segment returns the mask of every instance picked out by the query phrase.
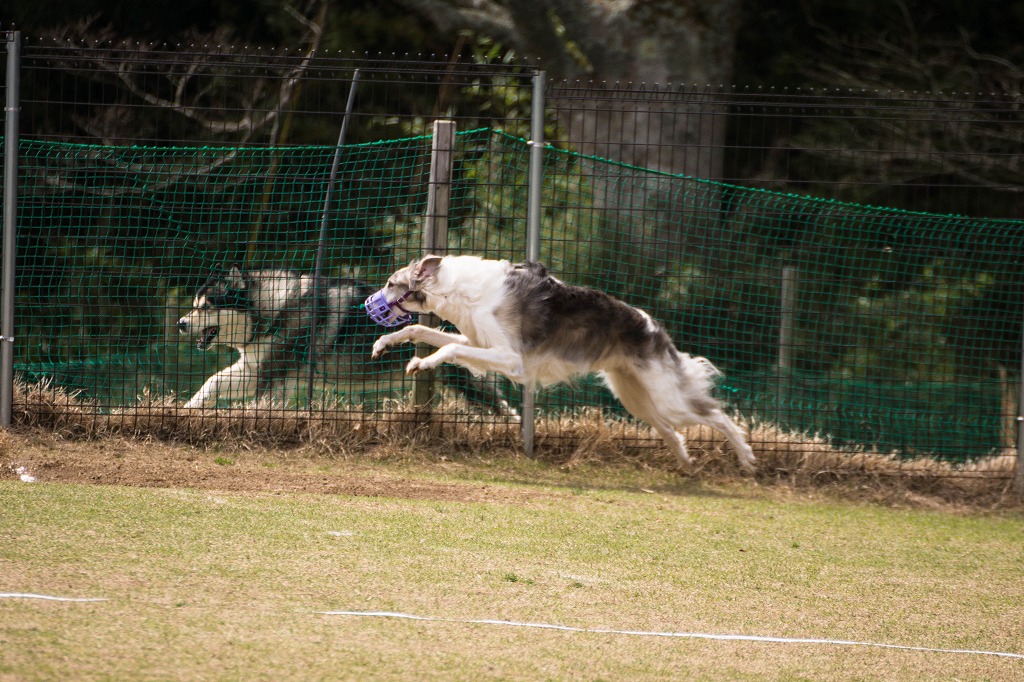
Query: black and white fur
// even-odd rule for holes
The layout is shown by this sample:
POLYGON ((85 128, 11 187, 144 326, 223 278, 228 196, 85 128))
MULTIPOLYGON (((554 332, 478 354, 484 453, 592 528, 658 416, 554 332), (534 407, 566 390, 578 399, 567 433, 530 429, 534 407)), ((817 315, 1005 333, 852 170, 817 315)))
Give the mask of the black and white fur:
POLYGON ((372 356, 377 359, 395 344, 423 342, 439 348, 431 356, 411 358, 405 372, 414 374, 448 362, 460 365, 479 375, 492 370, 526 386, 542 387, 597 371, 627 410, 656 429, 683 465, 691 463, 683 437, 676 429, 686 424, 704 424, 721 432, 735 449, 741 466, 752 473, 756 460, 741 428, 728 417, 711 393, 713 378, 720 373, 707 359, 678 352, 664 328, 644 312, 597 290, 566 284, 547 274, 543 265, 533 262, 518 264, 469 256, 435 256, 431 254, 392 274, 383 292, 390 303, 409 293, 401 306, 412 312, 431 312, 454 325, 461 333, 453 334, 415 324, 383 336, 374 343, 372 356))
POLYGON ((358 308, 370 291, 365 284, 351 279, 322 279, 316 293, 318 300, 314 303, 314 276, 285 269, 246 270, 234 265, 226 272, 215 274, 199 289, 190 312, 177 322, 180 333, 195 337, 197 348, 205 350, 216 344, 232 347, 239 352, 238 361, 210 377, 184 405, 191 408, 215 404, 219 398, 238 399, 275 395, 289 379, 296 380, 301 372, 308 376, 311 351, 322 361, 327 355, 336 353, 343 342, 360 333, 368 334, 365 317, 358 308))

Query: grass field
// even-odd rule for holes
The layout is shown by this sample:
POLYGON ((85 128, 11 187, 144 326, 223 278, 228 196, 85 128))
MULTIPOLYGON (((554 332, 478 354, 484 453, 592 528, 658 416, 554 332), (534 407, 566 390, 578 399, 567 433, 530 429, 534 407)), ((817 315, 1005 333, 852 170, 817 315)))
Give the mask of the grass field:
POLYGON ((556 624, 588 629, 733 634, 860 641, 932 648, 1024 653, 1024 516, 1019 512, 888 506, 742 480, 694 481, 658 469, 591 465, 561 467, 504 453, 461 455, 420 452, 375 457, 233 447, 203 448, 112 440, 65 442, 42 436, 8 436, 0 464, 0 591, 106 599, 76 603, 0 598, 0 680, 276 679, 833 680, 1024 679, 1024 659, 839 645, 722 641, 518 628, 504 625, 325 615, 329 611, 391 611, 456 620, 490 619, 556 624), (39 480, 24 484, 15 468, 21 465, 39 480))

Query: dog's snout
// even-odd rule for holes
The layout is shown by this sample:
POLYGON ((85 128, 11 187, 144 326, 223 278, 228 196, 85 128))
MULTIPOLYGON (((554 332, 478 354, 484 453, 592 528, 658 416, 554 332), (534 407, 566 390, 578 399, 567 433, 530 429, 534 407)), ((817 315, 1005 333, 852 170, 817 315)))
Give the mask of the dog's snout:
POLYGON ((186 318, 182 318, 178 320, 177 326, 179 333, 184 334, 188 333, 189 327, 189 323, 186 318))

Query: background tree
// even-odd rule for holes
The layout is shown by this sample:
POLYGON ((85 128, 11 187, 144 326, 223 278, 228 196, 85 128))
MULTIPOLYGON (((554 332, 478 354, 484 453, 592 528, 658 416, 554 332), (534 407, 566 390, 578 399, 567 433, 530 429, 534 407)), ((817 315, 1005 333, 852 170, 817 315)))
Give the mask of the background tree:
MULTIPOLYGON (((467 28, 493 38, 534 59, 554 80, 591 82, 598 91, 606 84, 613 87, 723 84, 732 82, 736 35, 739 29, 741 0, 629 0, 622 2, 597 0, 395 0, 450 35, 467 28)), ((722 126, 701 125, 701 118, 715 116, 714 110, 688 116, 669 115, 668 108, 637 111, 636 105, 614 107, 615 98, 605 91, 609 101, 589 107, 577 99, 573 111, 564 111, 563 121, 570 139, 588 140, 580 151, 656 170, 717 178, 720 163, 709 155, 686 155, 676 151, 683 144, 715 146, 722 126), (577 128, 611 130, 628 136, 621 140, 595 141, 592 135, 573 135, 577 128)))
MULTIPOLYGON (((732 172, 775 188, 804 179, 816 194, 912 210, 1019 219, 1024 213, 1024 135, 1019 124, 1024 65, 1024 1, 995 2, 890 0, 746 0, 747 19, 738 40, 737 79, 777 90, 800 88, 827 97, 846 98, 842 116, 794 118, 764 127, 763 153, 732 172), (811 41, 796 40, 801 34, 815 37, 811 41)), ((882 259, 859 258, 864 285, 843 313, 863 322, 858 339, 839 342, 819 334, 807 347, 846 346, 853 357, 834 357, 836 371, 857 366, 879 374, 895 361, 906 376, 948 381, 952 376, 986 378, 1002 376, 1019 364, 1024 276, 1013 264, 1018 255, 996 243, 965 234, 952 236, 947 244, 922 239, 914 249, 890 249, 882 259), (920 340, 919 350, 895 359, 891 348, 907 348, 908 335, 920 340), (948 254, 974 265, 955 270, 944 257, 948 254), (943 318, 939 327, 926 324, 929 315, 943 318), (871 262, 897 269, 872 272, 871 262)), ((813 298, 805 303, 819 315, 836 303, 813 298)), ((747 122, 734 117, 731 125, 741 129, 747 122)))
MULTIPOLYGON (((718 99, 691 94, 684 99, 665 95, 682 87, 701 89, 732 82, 736 37, 741 23, 741 0, 442 0, 394 0, 449 35, 466 28, 491 37, 536 60, 554 82, 547 102, 557 113, 566 140, 572 140, 577 151, 669 174, 681 174, 714 179, 722 176, 725 107, 718 99), (593 131, 608 131, 607 136, 595 135, 593 131)), ((627 201, 616 177, 592 176, 595 201, 613 224, 631 226, 620 233, 631 242, 641 262, 655 255, 677 254, 686 240, 706 244, 708 261, 714 261, 713 230, 696 228, 683 210, 671 181, 654 173, 633 177, 627 201)), ((716 196, 704 194, 705 203, 689 210, 714 213, 716 196)))
MULTIPOLYGON (((763 128, 766 137, 759 145, 765 151, 728 170, 736 178, 756 178, 774 187, 791 179, 804 180, 811 171, 825 184, 842 179, 847 192, 842 198, 932 211, 953 210, 989 216, 1019 216, 1021 211, 1020 133, 1015 131, 1024 64, 1024 44, 1018 39, 1024 27, 1024 1, 986 2, 903 0, 747 0, 737 47, 736 81, 776 92, 797 89, 824 97, 855 94, 864 107, 844 108, 844 116, 794 117, 763 128), (874 112, 888 104, 906 114, 880 117, 874 112), (985 107, 977 106, 977 98, 985 98, 985 107)), ((748 125, 741 117, 732 117, 732 127, 748 125)))

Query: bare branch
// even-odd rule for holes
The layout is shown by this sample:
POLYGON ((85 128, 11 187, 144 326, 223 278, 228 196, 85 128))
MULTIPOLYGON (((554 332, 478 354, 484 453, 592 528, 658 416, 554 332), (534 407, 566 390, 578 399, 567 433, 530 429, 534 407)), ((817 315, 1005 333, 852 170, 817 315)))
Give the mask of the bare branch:
POLYGON ((863 43, 828 34, 822 35, 829 57, 804 71, 812 80, 822 84, 885 97, 900 92, 916 114, 890 118, 880 117, 875 108, 850 109, 850 119, 842 135, 816 125, 790 143, 805 153, 820 156, 845 167, 847 173, 877 181, 880 175, 888 182, 903 183, 928 175, 945 175, 975 186, 1011 193, 1024 193, 1024 165, 1021 161, 1024 133, 1019 125, 1024 70, 1003 57, 976 52, 963 31, 957 39, 930 37, 917 33, 908 14, 908 30, 894 37, 880 36, 863 43), (963 98, 967 95, 984 91, 990 104, 982 108, 963 98))
MULTIPOLYGON (((113 79, 126 93, 153 107, 172 112, 214 135, 242 135, 236 142, 248 142, 256 133, 271 127, 271 138, 275 137, 280 114, 292 100, 296 90, 322 40, 328 0, 316 0, 317 14, 310 19, 289 4, 283 8, 304 28, 306 48, 298 63, 276 77, 254 79, 250 87, 225 94, 237 100, 229 109, 241 112, 233 117, 222 116, 223 106, 215 108, 205 102, 216 91, 214 83, 221 70, 216 46, 232 43, 230 34, 223 30, 192 37, 194 44, 207 46, 207 51, 181 52, 174 66, 165 66, 152 58, 153 48, 140 44, 129 48, 115 43, 111 29, 94 27, 95 17, 63 30, 61 37, 68 43, 83 48, 75 60, 62 63, 65 69, 93 79, 99 78, 97 70, 113 79), (164 92, 154 86, 154 76, 169 86, 164 92), (269 83, 275 83, 275 95, 268 101, 269 83), (105 49, 99 45, 111 45, 105 49)), ((95 124, 82 128, 91 134, 98 132, 95 124)))
POLYGON ((443 33, 454 35, 467 29, 473 32, 489 36, 500 42, 517 47, 522 46, 522 37, 504 3, 491 0, 396 0, 411 12, 424 18, 443 33))
MULTIPOLYGON (((243 88, 225 89, 218 79, 225 67, 218 65, 217 46, 231 44, 231 35, 225 31, 193 36, 193 45, 206 45, 206 50, 186 51, 176 56, 175 65, 166 65, 151 46, 139 45, 128 49, 115 43, 110 28, 94 28, 92 19, 66 30, 65 41, 83 48, 75 58, 61 63, 66 70, 92 78, 116 82, 127 96, 121 103, 111 102, 95 108, 88 115, 74 114, 71 119, 82 131, 109 146, 133 135, 125 128, 133 124, 132 115, 136 110, 131 104, 132 97, 160 110, 172 112, 214 135, 234 135, 233 144, 238 145, 250 141, 256 134, 266 130, 269 141, 274 144, 279 137, 281 115, 296 96, 298 87, 322 41, 327 7, 327 0, 316 0, 309 6, 316 8, 316 16, 308 17, 289 5, 284 9, 303 28, 305 49, 300 59, 279 75, 254 78, 243 88), (230 107, 216 106, 214 100, 234 99, 230 107), (240 113, 232 118, 222 115, 225 108, 240 113), (85 39, 70 36, 89 36, 85 39)), ((80 159, 112 168, 126 175, 146 174, 161 178, 158 182, 146 184, 145 193, 151 193, 175 184, 185 177, 194 178, 204 176, 233 161, 238 149, 225 149, 205 163, 196 164, 190 156, 189 162, 150 164, 128 163, 118 154, 88 152, 80 159)), ((71 179, 74 174, 57 171, 45 178, 51 187, 110 197, 140 194, 142 190, 130 182, 121 187, 78 185, 71 179)))

